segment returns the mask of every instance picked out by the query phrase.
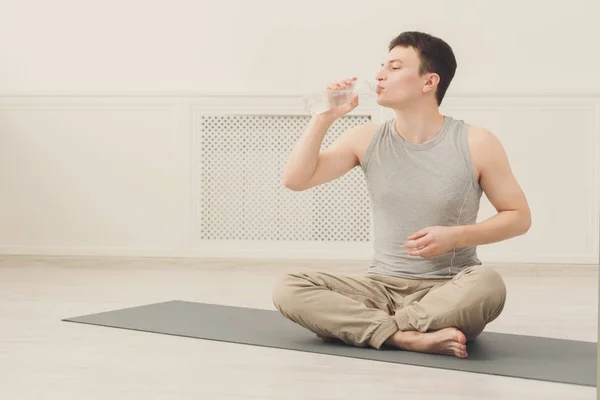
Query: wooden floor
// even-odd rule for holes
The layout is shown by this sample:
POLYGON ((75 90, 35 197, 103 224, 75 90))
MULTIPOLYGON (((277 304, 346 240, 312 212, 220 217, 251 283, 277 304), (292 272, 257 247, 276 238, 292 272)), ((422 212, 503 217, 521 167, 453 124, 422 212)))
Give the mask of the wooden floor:
MULTIPOLYGON (((193 339, 61 322, 63 318, 175 299, 268 309, 272 309, 271 288, 278 276, 286 272, 317 269, 345 273, 362 273, 365 263, 226 260, 0 257, 0 398, 12 400, 47 399, 75 400, 110 399, 303 399, 596 399, 596 388, 402 365, 193 339)), ((493 331, 592 341, 597 341, 597 266, 526 265, 518 266, 493 266, 504 276, 508 289, 508 297, 504 313, 486 329, 493 331)))

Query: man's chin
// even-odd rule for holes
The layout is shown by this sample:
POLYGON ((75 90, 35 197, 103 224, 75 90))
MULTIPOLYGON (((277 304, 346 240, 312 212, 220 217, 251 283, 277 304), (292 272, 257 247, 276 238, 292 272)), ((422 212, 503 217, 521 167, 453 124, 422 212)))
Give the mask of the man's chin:
POLYGON ((382 107, 387 108, 393 108, 393 106, 394 104, 388 101, 386 101, 382 99, 377 99, 377 104, 382 107))
POLYGON ((389 107, 389 105, 387 101, 384 100, 386 99, 377 98, 377 100, 376 101, 379 106, 385 107, 389 107))
POLYGON ((409 99, 397 99, 394 101, 390 101, 389 99, 379 98, 377 100, 377 104, 382 107, 393 109, 400 109, 405 107, 410 104, 411 104, 411 100, 409 99))

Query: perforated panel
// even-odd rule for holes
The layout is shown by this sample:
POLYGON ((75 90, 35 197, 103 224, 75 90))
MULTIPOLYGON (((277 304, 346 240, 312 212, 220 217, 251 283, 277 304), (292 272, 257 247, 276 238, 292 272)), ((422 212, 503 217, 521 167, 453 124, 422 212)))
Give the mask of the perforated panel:
MULTIPOLYGON (((281 181, 283 169, 293 146, 302 134, 309 121, 309 117, 297 116, 268 116, 258 115, 206 116, 199 117, 198 159, 197 184, 200 194, 198 233, 201 240, 298 241, 369 242, 371 217, 369 197, 362 171, 357 167, 339 179, 302 192, 295 192, 283 187, 281 181)), ((322 148, 327 147, 349 127, 370 122, 370 116, 345 116, 333 125, 325 138, 322 148)))

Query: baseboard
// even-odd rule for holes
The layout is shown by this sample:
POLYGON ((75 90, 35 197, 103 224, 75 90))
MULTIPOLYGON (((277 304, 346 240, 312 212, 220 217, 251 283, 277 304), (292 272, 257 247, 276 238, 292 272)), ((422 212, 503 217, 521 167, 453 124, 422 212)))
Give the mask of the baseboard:
MULTIPOLYGON (((279 249, 274 248, 273 244, 266 246, 251 244, 244 246, 230 246, 222 243, 191 250, 162 249, 154 248, 120 248, 98 247, 56 247, 0 246, 0 256, 87 256, 110 257, 164 257, 187 258, 240 259, 271 259, 294 260, 341 260, 370 262, 372 255, 371 249, 364 245, 348 244, 320 244, 313 246, 292 247, 288 244, 284 247, 281 243, 279 249)), ((480 252, 479 257, 482 262, 487 263, 518 264, 572 264, 599 265, 599 255, 591 254, 496 254, 480 252)))

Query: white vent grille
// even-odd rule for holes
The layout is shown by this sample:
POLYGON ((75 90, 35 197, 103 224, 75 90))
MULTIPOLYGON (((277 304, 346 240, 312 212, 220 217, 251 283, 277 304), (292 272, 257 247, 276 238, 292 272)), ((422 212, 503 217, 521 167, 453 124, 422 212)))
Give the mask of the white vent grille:
MULTIPOLYGON (((291 241, 334 242, 369 242, 371 218, 369 197, 362 171, 357 167, 339 179, 303 192, 294 192, 283 187, 281 183, 282 172, 289 153, 309 122, 309 117, 252 115, 210 116, 202 115, 199 119, 198 162, 197 183, 200 194, 198 235, 201 240, 291 241)), ((345 116, 332 126, 324 140, 322 148, 327 147, 349 127, 370 122, 370 116, 345 116)))

